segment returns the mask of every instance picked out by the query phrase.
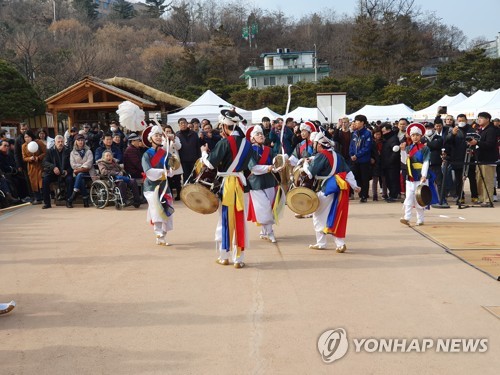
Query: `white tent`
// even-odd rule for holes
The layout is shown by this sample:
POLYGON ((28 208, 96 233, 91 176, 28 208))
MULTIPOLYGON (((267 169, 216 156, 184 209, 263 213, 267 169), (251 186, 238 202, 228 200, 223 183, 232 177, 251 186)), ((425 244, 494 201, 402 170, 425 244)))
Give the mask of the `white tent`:
POLYGON ((475 93, 465 100, 453 106, 449 106, 447 112, 455 117, 459 114, 465 114, 468 119, 476 119, 478 113, 484 111, 489 112, 493 117, 497 117, 492 112, 498 113, 500 110, 500 89, 488 92, 480 90, 475 93))
POLYGON ((264 107, 264 108, 256 110, 251 111, 252 115, 252 123, 254 124, 258 124, 262 122, 262 118, 264 117, 268 117, 271 121, 277 119, 275 118, 281 117, 279 114, 273 111, 267 107, 264 107))
POLYGON ((496 118, 500 118, 500 89, 499 89, 495 91, 495 94, 488 103, 486 103, 483 107, 479 108, 479 112, 488 112, 492 117, 492 119, 496 118))
POLYGON ((297 107, 296 109, 283 116, 284 120, 289 117, 293 118, 296 122, 304 121, 313 120, 318 120, 322 123, 327 122, 324 116, 321 112, 317 107, 312 108, 302 107, 297 107))
POLYGON ((462 93, 460 93, 454 96, 450 96, 446 95, 433 104, 421 110, 417 111, 413 114, 413 119, 420 120, 432 120, 436 117, 439 107, 445 106, 450 107, 457 104, 462 102, 467 99, 467 96, 462 93))
POLYGON ((356 115, 360 114, 365 115, 370 122, 379 120, 384 121, 388 121, 392 122, 400 119, 401 118, 407 118, 410 122, 413 118, 414 111, 410 108, 404 104, 398 104, 394 105, 380 106, 370 105, 366 105, 362 108, 356 112, 349 115, 348 116, 352 121, 356 115))
MULTIPOLYGON (((189 121, 193 118, 197 118, 201 121, 203 119, 209 119, 214 127, 218 122, 218 118, 221 110, 233 107, 232 105, 218 96, 210 90, 208 90, 195 101, 185 108, 178 112, 169 114, 167 118, 167 123, 172 126, 177 126, 179 118, 185 117, 189 121)), ((251 112, 240 108, 236 107, 236 111, 248 121, 251 121, 252 116, 251 112)))

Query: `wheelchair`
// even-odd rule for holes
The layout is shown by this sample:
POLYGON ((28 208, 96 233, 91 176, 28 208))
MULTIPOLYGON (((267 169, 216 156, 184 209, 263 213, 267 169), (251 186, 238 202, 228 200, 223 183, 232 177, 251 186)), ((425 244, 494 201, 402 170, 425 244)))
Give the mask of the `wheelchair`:
POLYGON ((102 176, 98 179, 94 180, 90 188, 90 199, 92 203, 96 208, 101 209, 105 208, 110 202, 114 203, 116 209, 121 210, 126 204, 126 197, 122 197, 122 195, 113 176, 105 177, 102 176))

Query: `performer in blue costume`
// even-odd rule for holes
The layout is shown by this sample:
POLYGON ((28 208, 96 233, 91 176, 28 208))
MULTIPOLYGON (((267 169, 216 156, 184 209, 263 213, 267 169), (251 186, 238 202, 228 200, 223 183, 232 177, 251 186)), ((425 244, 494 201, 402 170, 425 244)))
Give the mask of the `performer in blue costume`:
POLYGON ((317 180, 323 180, 321 191, 316 193, 319 200, 319 205, 317 209, 313 214, 313 224, 316 235, 316 243, 309 246, 310 249, 319 250, 327 249, 327 234, 332 234, 335 242, 337 252, 341 253, 345 252, 347 248, 345 242, 346 231, 348 215, 349 197, 349 186, 356 192, 360 191, 353 174, 342 156, 333 150, 333 144, 323 133, 318 132, 315 139, 317 153, 311 163, 306 161, 304 164, 304 171, 311 179, 314 175, 317 180))
POLYGON ((143 143, 151 147, 143 154, 142 161, 142 166, 145 177, 143 187, 144 195, 148 202, 148 208, 147 219, 154 227, 154 231, 156 238, 156 244, 165 246, 169 245, 166 239, 167 232, 173 230, 173 200, 171 192, 168 186, 167 178, 169 167, 169 160, 170 156, 169 149, 170 142, 168 137, 159 124, 151 127, 149 133, 147 128, 143 133, 143 143))
POLYGON ((401 150, 401 162, 406 165, 408 172, 406 182, 406 197, 404 203, 404 217, 400 219, 401 224, 409 225, 412 214, 412 208, 415 207, 417 219, 417 225, 424 225, 424 208, 417 203, 416 196, 417 187, 421 184, 429 185, 432 193, 432 203, 437 203, 438 199, 436 190, 433 181, 429 181, 430 150, 426 145, 421 143, 421 139, 425 131, 424 125, 417 123, 412 123, 407 127, 406 132, 411 139, 412 143, 406 147, 406 143, 400 144, 401 150))
POLYGON ((247 139, 252 142, 252 147, 256 154, 259 158, 257 163, 251 169, 251 175, 247 178, 250 185, 250 200, 248 212, 248 220, 254 222, 262 227, 259 238, 268 240, 273 243, 277 243, 273 229, 273 226, 279 218, 285 203, 282 189, 273 173, 274 169, 272 161, 274 156, 271 148, 264 145, 265 138, 261 126, 257 125, 247 130, 247 139))
POLYGON ((221 188, 222 194, 221 204, 219 208, 219 218, 215 235, 216 244, 219 255, 217 263, 223 265, 229 265, 230 250, 232 252, 232 260, 236 269, 245 267, 244 258, 245 251, 249 244, 246 224, 248 199, 249 187, 244 172, 249 173, 249 169, 257 162, 250 142, 245 137, 244 133, 238 125, 243 118, 233 110, 222 110, 219 118, 225 138, 218 142, 209 155, 207 145, 201 147, 203 163, 210 169, 218 168, 218 176, 223 177, 221 188))

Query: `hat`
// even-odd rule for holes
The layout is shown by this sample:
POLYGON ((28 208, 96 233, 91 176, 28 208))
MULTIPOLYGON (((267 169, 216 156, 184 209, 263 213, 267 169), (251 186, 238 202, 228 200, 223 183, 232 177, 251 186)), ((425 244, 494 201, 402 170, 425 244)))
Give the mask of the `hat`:
POLYGON ((308 131, 309 133, 316 132, 317 132, 317 128, 315 124, 310 121, 306 121, 300 125, 300 129, 301 131, 304 130, 308 131))
POLYGON ((425 128, 434 128, 434 124, 430 122, 426 122, 425 124, 425 128))
POLYGON ((315 137, 314 141, 326 148, 329 148, 333 146, 331 141, 321 132, 318 132, 315 137))
POLYGON ((84 140, 85 139, 84 135, 80 134, 77 134, 74 139, 76 141, 82 139, 84 140))
POLYGON ((235 110, 230 110, 226 109, 221 111, 219 116, 219 120, 222 124, 232 126, 232 125, 236 125, 241 121, 243 120, 243 117, 236 112, 235 110))
POLYGON ((70 132, 76 132, 79 130, 75 127, 72 127, 70 130, 70 132))
POLYGON ((420 123, 411 123, 406 129, 406 133, 409 137, 410 136, 413 134, 418 134, 423 135, 425 132, 425 126, 420 123))
POLYGON ((132 133, 128 135, 127 139, 129 142, 132 141, 141 140, 141 139, 136 133, 132 133))
POLYGON ((151 142, 151 138, 153 134, 163 134, 163 131, 160 125, 151 125, 144 129, 144 130, 142 134, 142 141, 145 146, 150 147, 152 146, 151 142))
POLYGON ((256 135, 256 134, 261 133, 263 134, 263 130, 261 126, 259 125, 249 127, 246 131, 246 138, 250 141, 252 140, 250 139, 256 135))

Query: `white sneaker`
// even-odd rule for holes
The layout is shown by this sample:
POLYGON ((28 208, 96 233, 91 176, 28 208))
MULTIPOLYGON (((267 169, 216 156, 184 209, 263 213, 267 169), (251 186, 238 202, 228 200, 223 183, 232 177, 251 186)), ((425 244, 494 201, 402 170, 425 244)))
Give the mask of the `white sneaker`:
POLYGON ((270 233, 268 237, 269 239, 272 243, 276 243, 277 242, 275 238, 274 233, 270 233))
POLYGON ((497 202, 497 195, 494 195, 493 198, 493 202, 497 202))

